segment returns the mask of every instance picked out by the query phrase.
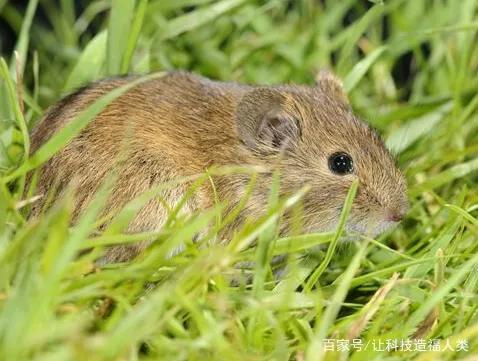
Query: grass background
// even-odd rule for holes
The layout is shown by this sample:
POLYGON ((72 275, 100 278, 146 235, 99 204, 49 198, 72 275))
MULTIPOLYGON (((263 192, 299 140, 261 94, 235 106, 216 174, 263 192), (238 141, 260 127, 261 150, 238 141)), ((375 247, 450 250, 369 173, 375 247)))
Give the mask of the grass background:
MULTIPOLYGON (((54 0, 0 1, 1 34, 0 91, 0 360, 341 360, 475 359, 478 355, 478 49, 477 44, 478 0, 357 1, 153 0, 90 1, 54 0), (207 243, 228 220, 220 217, 219 207, 185 219, 175 213, 161 232, 154 234, 123 235, 124 226, 142 200, 128 206, 104 233, 93 233, 106 187, 78 223, 71 227, 72 199, 67 196, 37 220, 27 220, 28 206, 34 194, 23 195, 26 171, 36 168, 78 132, 116 93, 92 106, 70 127, 28 160, 28 132, 50 104, 82 84, 102 77, 127 73, 145 73, 168 69, 188 69, 213 78, 261 84, 292 82, 312 84, 316 70, 329 66, 343 79, 355 111, 381 131, 408 179, 411 210, 399 229, 381 238, 335 248, 336 234, 301 235, 279 240, 274 230, 282 210, 295 205, 298 197, 279 201, 272 188, 270 212, 238 233, 228 246, 195 247, 191 240, 198 231, 211 224, 213 231, 202 240, 207 243), (95 267, 93 261, 107 244, 132 242, 153 237, 159 240, 144 256, 128 264, 95 267), (439 342, 441 351, 379 351, 388 340, 414 338, 439 342), (367 350, 324 353, 323 339, 360 339, 367 350), (273 253, 289 253, 289 276, 275 281, 267 264, 273 253), (232 266, 239 261, 256 261, 251 284, 229 285, 230 276, 241 272, 232 266), (183 240, 189 245, 183 254, 169 259, 163 257, 169 249, 183 240), (466 340, 469 351, 456 351, 458 341, 466 340), (94 251, 77 257, 78 251, 92 247, 94 251), (313 246, 331 243, 329 252, 313 246), (455 350, 445 349, 446 339, 455 350), (257 239, 258 247, 247 249, 257 239)), ((196 179, 196 185, 207 180, 206 176, 196 179)))

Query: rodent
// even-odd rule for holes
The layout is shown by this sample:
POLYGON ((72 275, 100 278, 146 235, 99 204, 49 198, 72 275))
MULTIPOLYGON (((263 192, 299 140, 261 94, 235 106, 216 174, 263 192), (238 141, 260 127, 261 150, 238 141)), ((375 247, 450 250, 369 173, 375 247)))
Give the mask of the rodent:
MULTIPOLYGON (((186 72, 171 72, 160 78, 139 84, 112 102, 77 136, 62 150, 41 167, 36 192, 45 195, 54 184, 60 192, 74 179, 76 187, 75 215, 81 213, 105 177, 117 165, 120 174, 105 208, 110 212, 119 209, 132 199, 155 185, 177 178, 202 173, 209 167, 230 165, 259 166, 269 170, 261 173, 251 198, 236 222, 258 217, 266 209, 273 168, 280 170, 282 192, 294 192, 307 183, 311 189, 303 198, 303 223, 305 232, 334 230, 346 195, 354 179, 359 179, 358 191, 346 226, 347 230, 376 235, 396 224, 407 212, 406 182, 394 159, 375 130, 354 115, 339 80, 329 72, 321 72, 314 86, 297 85, 257 86, 215 81, 186 72), (118 164, 117 157, 126 143, 128 155, 118 164)), ((128 82, 131 78, 115 78, 96 82, 65 98, 51 108, 32 132, 32 154, 59 129, 100 96, 128 82)), ((215 179, 215 195, 211 186, 204 185, 188 200, 183 209, 186 213, 211 207, 214 203, 215 196, 233 206, 240 200, 250 179, 246 174, 236 174, 215 179)), ((129 226, 128 232, 158 231, 167 218, 167 210, 159 200, 152 200, 140 210, 129 226)), ((131 246, 119 246, 109 249, 106 258, 111 262, 129 260, 141 252, 145 244, 131 246)), ((179 186, 160 195, 173 207, 186 190, 186 186, 179 186)), ((42 200, 34 205, 32 215, 37 214, 44 204, 42 200)))

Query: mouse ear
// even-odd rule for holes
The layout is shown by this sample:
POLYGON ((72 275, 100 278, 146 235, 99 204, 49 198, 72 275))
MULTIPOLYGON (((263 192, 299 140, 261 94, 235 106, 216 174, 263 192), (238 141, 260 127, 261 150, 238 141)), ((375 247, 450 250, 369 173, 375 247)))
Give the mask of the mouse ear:
POLYGON ((280 151, 290 146, 297 141, 301 133, 300 125, 298 119, 289 112, 285 104, 286 99, 285 96, 276 90, 268 88, 257 88, 246 93, 241 100, 238 106, 236 114, 236 124, 239 137, 242 142, 251 149, 257 151, 264 153, 272 153, 280 151))
POLYGON ((326 92, 332 94, 343 101, 344 103, 348 104, 348 100, 347 95, 344 89, 342 81, 337 77, 328 69, 321 69, 318 73, 316 77, 316 85, 322 89, 326 92))

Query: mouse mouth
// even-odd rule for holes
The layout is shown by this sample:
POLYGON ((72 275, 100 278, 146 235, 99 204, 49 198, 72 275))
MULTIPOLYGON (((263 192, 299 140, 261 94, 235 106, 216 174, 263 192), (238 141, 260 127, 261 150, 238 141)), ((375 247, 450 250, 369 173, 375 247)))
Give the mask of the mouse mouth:
MULTIPOLYGON (((349 241, 360 240, 364 236, 372 238, 376 238, 383 233, 393 230, 399 223, 399 222, 391 220, 372 217, 354 217, 354 213, 349 215, 344 228, 344 233, 341 237, 341 241, 349 241)), ((332 232, 336 231, 339 223, 340 215, 340 209, 326 222, 314 223, 307 224, 304 230, 305 233, 324 232, 332 232)))
POLYGON ((348 237, 353 237, 360 238, 360 236, 367 236, 373 238, 375 238, 382 234, 395 228, 398 224, 398 222, 386 220, 378 221, 369 221, 371 222, 361 221, 357 222, 349 219, 345 227, 348 237))

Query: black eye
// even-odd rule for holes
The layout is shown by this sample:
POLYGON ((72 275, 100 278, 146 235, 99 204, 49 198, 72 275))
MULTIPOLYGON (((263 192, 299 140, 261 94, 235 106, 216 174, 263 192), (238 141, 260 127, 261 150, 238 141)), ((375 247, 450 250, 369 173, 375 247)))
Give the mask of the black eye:
POLYGON ((350 155, 346 153, 334 153, 329 157, 328 164, 331 171, 336 174, 343 175, 353 172, 353 161, 350 155))

